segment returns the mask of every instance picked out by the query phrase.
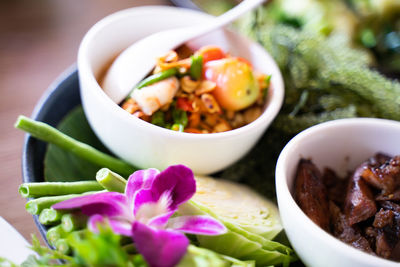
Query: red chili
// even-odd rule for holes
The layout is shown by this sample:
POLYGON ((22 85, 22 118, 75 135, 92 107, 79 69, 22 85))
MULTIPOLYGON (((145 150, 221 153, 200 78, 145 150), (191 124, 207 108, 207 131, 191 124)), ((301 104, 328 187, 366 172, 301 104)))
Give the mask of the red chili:
POLYGON ((193 106, 193 101, 191 101, 186 98, 182 97, 178 97, 176 102, 177 108, 182 110, 192 112, 194 111, 193 106))

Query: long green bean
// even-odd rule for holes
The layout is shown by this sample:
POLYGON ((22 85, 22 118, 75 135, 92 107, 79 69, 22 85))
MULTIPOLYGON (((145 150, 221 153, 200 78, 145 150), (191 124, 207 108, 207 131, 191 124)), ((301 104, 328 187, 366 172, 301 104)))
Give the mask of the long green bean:
POLYGON ((56 241, 54 245, 57 250, 62 253, 66 255, 70 254, 71 252, 71 248, 68 243, 66 239, 62 238, 56 241))
POLYGON ((136 170, 136 168, 125 162, 100 151, 86 144, 74 139, 45 123, 36 121, 33 120, 24 116, 19 116, 17 121, 15 127, 24 131, 39 139, 58 146, 61 148, 71 152, 84 159, 103 167, 106 167, 122 175, 127 176, 136 170))
POLYGON ((39 218, 39 222, 44 225, 52 225, 60 223, 61 221, 62 216, 64 215, 66 211, 62 210, 55 210, 51 208, 44 208, 40 213, 39 218))
POLYGON ((118 174, 106 168, 101 168, 96 174, 96 178, 97 182, 103 186, 106 190, 111 191, 123 193, 125 189, 127 182, 125 179, 118 174))
POLYGON ((148 86, 155 83, 168 78, 177 74, 178 72, 179 71, 175 68, 171 68, 152 75, 146 78, 139 83, 135 88, 136 89, 140 89, 146 86, 148 86))
POLYGON ((27 211, 33 215, 39 215, 42 210, 48 208, 49 208, 53 205, 62 201, 70 199, 76 197, 89 194, 93 194, 98 192, 100 191, 97 191, 93 192, 88 192, 81 194, 72 194, 59 196, 55 196, 43 197, 31 200, 27 202, 25 207, 27 211))
POLYGON ((81 213, 67 213, 62 216, 61 221, 61 226, 65 232, 70 232, 83 229, 87 224, 87 216, 81 213))
POLYGON ((46 234, 46 238, 50 245, 55 246, 56 242, 61 239, 66 237, 67 235, 67 234, 62 228, 60 224, 49 229, 46 234))
POLYGON ((34 198, 46 196, 54 196, 70 194, 77 194, 86 192, 91 191, 99 191, 104 189, 98 182, 94 181, 79 181, 75 182, 49 182, 27 183, 21 184, 18 190, 22 197, 27 198, 34 198))

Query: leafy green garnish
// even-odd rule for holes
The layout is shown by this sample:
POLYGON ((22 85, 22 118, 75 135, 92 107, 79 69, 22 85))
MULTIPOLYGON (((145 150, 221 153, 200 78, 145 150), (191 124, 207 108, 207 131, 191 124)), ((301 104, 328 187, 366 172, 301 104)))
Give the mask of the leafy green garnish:
MULTIPOLYGON (((81 158, 54 145, 49 144, 44 161, 44 172, 45 180, 51 182, 90 180, 95 179, 96 172, 102 167, 82 159, 81 158)), ((58 125, 58 129, 64 133, 76 139, 92 146, 106 153, 110 153, 98 139, 91 129, 87 121, 81 106, 79 106, 71 111, 58 125)))
POLYGON ((88 230, 84 230, 83 232, 72 232, 67 238, 67 243, 71 246, 73 253, 71 255, 65 255, 56 250, 41 246, 39 241, 36 236, 32 235, 32 245, 31 249, 36 252, 39 256, 29 256, 22 265, 28 267, 51 266, 89 267, 96 266, 125 267, 147 267, 148 265, 140 254, 131 254, 121 246, 121 236, 114 234, 112 230, 108 227, 101 228, 98 234, 92 232, 88 230), (59 263, 61 259, 63 263, 59 263))

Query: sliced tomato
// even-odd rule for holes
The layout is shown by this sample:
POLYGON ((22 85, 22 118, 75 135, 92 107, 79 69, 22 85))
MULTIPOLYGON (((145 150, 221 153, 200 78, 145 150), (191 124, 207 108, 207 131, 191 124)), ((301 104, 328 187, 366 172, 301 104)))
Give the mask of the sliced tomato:
POLYGON ((253 68, 252 64, 251 64, 249 60, 248 62, 248 60, 241 57, 236 57, 238 60, 249 65, 252 69, 253 68))
POLYGON ((203 59, 203 64, 204 64, 209 61, 221 59, 225 57, 226 56, 223 50, 217 46, 211 45, 206 45, 208 46, 204 46, 197 51, 198 54, 202 55, 203 59))
POLYGON ((177 108, 182 110, 192 112, 194 110, 193 107, 193 101, 191 101, 186 98, 182 97, 178 97, 177 100, 176 104, 177 108))

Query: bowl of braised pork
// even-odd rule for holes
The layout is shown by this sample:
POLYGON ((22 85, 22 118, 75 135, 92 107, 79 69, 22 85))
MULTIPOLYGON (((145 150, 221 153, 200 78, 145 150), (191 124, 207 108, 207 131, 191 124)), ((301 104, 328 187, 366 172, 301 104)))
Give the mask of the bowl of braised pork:
POLYGON ((284 228, 291 243, 304 263, 309 266, 399 266, 400 256, 400 123, 388 120, 367 118, 355 118, 338 120, 320 124, 301 132, 288 143, 279 156, 276 169, 276 183, 278 204, 284 228))

